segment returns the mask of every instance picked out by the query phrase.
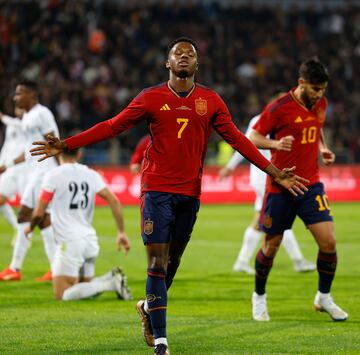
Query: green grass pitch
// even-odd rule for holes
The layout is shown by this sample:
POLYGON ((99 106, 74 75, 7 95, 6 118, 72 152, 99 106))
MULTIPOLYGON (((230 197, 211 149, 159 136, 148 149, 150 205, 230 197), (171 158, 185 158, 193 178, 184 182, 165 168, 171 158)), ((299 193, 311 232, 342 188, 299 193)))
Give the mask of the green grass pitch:
MULTIPOLYGON (((243 232, 252 216, 252 205, 218 206, 202 206, 196 226, 174 283, 169 292, 168 319, 168 337, 171 354, 360 354, 360 280, 359 276, 360 234, 360 204, 333 204, 338 245, 339 264, 332 293, 336 302, 349 313, 349 321, 342 323, 332 322, 327 314, 314 312, 312 302, 316 291, 317 273, 300 274, 293 271, 293 266, 284 251, 280 250, 268 282, 268 305, 271 321, 261 325, 251 320, 251 308, 250 299, 253 288, 253 277, 231 271, 240 246, 243 232)), ((115 250, 115 230, 109 209, 97 208, 95 215, 95 225, 99 236, 101 248, 96 271, 98 276, 117 264, 123 266, 135 299, 128 302, 118 301, 114 293, 106 293, 95 299, 67 303, 54 301, 50 284, 37 283, 33 280, 48 269, 40 236, 35 234, 23 268, 23 278, 21 282, 0 283, 0 354, 58 354, 62 353, 81 354, 153 354, 141 338, 140 322, 135 310, 136 301, 143 297, 146 277, 146 256, 139 233, 139 212, 137 207, 126 207, 125 214, 127 231, 132 240, 132 249, 127 257, 115 250)), ((294 229, 304 254, 309 260, 316 261, 317 248, 312 238, 301 222, 297 220, 294 229)), ((0 268, 6 267, 12 255, 10 243, 12 232, 0 216, 0 268)))

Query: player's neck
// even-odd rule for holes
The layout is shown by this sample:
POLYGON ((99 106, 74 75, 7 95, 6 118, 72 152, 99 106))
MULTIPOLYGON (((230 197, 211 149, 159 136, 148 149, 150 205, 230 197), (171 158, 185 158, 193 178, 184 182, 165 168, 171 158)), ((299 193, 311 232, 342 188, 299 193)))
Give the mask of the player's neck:
POLYGON ((34 100, 35 101, 31 101, 26 109, 27 113, 28 112, 35 106, 39 103, 36 99, 36 101, 34 100))
POLYGON ((298 102, 299 103, 305 108, 308 110, 311 110, 312 108, 312 106, 309 107, 302 99, 301 94, 301 90, 299 86, 297 86, 295 90, 293 92, 294 97, 295 97, 298 102))
POLYGON ((194 84, 194 76, 184 78, 180 78, 174 75, 170 75, 169 83, 172 89, 176 91, 177 92, 189 92, 192 88, 194 84))

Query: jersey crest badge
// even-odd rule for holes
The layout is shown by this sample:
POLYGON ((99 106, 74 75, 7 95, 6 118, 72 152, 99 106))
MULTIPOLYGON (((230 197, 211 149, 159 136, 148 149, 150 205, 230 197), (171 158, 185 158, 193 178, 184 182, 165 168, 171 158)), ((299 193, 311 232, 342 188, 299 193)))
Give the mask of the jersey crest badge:
POLYGON ((196 113, 202 116, 206 114, 207 112, 207 101, 205 99, 199 98, 200 99, 195 99, 195 107, 196 113))
POLYGON ((144 233, 147 235, 149 235, 153 233, 153 221, 152 221, 149 219, 148 219, 144 221, 144 233))
POLYGON ((298 123, 299 123, 303 122, 302 118, 299 116, 295 119, 295 121, 293 122, 298 123))
POLYGON ((272 224, 272 219, 270 215, 266 214, 264 217, 264 219, 263 224, 265 228, 271 228, 272 224))

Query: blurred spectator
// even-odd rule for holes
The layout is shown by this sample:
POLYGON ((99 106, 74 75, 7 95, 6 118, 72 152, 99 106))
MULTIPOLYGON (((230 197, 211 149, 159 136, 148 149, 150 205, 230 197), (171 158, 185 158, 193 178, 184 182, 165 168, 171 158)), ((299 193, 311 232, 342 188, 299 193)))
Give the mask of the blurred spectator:
MULTIPOLYGON (((165 61, 166 44, 179 35, 188 35, 198 42, 201 59, 197 81, 214 88, 224 97, 239 128, 245 128, 250 117, 258 113, 275 92, 296 85, 298 63, 310 56, 316 56, 328 66, 331 76, 328 92, 329 112, 326 126, 329 143, 340 154, 342 162, 360 161, 359 123, 360 107, 360 7, 358 2, 337 2, 336 9, 318 2, 316 7, 309 1, 308 6, 296 7, 294 2, 284 8, 253 2, 219 1, 146 1, 102 0, 96 1, 46 0, 0 1, 0 109, 4 112, 12 112, 12 92, 18 79, 23 77, 40 82, 42 100, 56 115, 62 135, 75 128, 83 129, 120 111, 142 88, 167 79, 166 70, 154 70, 165 61)), ((126 164, 139 138, 147 132, 143 124, 133 132, 117 137, 118 157, 113 163, 126 164)), ((109 143, 100 143, 93 148, 92 161, 96 163, 97 151, 102 163, 107 163, 109 143)), ((218 141, 215 136, 208 146, 215 147, 218 141)))

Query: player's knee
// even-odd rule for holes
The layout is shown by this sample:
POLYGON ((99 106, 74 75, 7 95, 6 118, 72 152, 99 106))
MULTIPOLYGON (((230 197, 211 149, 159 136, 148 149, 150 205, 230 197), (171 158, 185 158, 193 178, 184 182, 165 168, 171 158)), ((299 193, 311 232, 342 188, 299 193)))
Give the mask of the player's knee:
POLYGON ((266 240, 264 245, 263 250, 266 256, 270 257, 274 257, 279 249, 281 243, 281 239, 275 238, 274 239, 268 240, 266 240))
POLYGON ((329 253, 334 253, 336 250, 336 239, 334 238, 329 238, 325 241, 324 241, 320 247, 320 249, 322 252, 329 253))
POLYGON ((66 289, 65 291, 63 290, 54 290, 54 296, 56 300, 67 300, 66 297, 66 289))
POLYGON ((167 257, 163 256, 159 256, 151 258, 151 260, 149 264, 149 268, 152 269, 164 270, 166 273, 167 265, 167 257))

